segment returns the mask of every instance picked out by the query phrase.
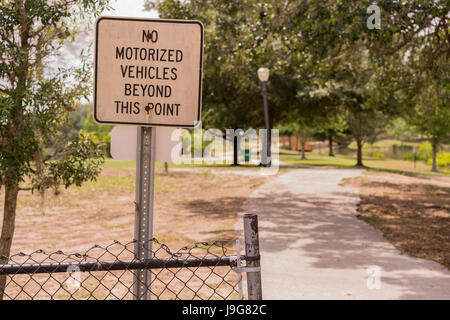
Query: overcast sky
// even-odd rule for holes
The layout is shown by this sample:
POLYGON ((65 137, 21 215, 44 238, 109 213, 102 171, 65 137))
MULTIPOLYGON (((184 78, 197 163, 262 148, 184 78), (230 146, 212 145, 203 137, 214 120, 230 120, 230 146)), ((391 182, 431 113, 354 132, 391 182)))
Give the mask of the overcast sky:
MULTIPOLYGON (((88 33, 83 33, 76 37, 74 42, 69 41, 65 43, 63 48, 57 56, 48 61, 47 67, 52 71, 59 67, 80 66, 80 54, 82 49, 86 51, 89 47, 93 56, 94 50, 94 25, 88 33)), ((143 11, 144 5, 144 0, 112 0, 110 4, 113 8, 102 13, 102 16, 138 17, 145 18, 158 18, 158 13, 155 11, 143 11)), ((92 100, 91 96, 90 100, 92 100)))
POLYGON ((110 11, 104 12, 103 16, 104 15, 114 16, 133 17, 158 18, 158 15, 156 11, 143 11, 144 4, 144 0, 112 0, 111 5, 114 9, 110 11))

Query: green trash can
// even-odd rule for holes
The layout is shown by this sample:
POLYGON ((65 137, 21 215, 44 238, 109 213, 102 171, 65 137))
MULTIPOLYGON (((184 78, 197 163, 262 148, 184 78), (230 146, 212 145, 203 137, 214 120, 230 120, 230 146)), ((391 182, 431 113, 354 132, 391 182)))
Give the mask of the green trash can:
POLYGON ((245 162, 249 162, 250 160, 250 149, 245 149, 244 152, 244 160, 245 162))

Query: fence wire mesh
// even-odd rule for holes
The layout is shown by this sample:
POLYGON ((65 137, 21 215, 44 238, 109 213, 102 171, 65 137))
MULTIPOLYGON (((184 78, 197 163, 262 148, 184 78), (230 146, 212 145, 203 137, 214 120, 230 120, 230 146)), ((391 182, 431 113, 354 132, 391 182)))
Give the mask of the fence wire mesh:
POLYGON ((4 264, 0 264, 0 295, 5 299, 54 299, 58 300, 105 299, 136 299, 133 288, 135 285, 146 286, 151 299, 202 300, 210 300, 239 299, 242 276, 236 272, 237 256, 231 254, 236 240, 231 240, 197 243, 190 247, 184 247, 173 253, 165 244, 153 239, 147 243, 138 243, 134 241, 123 243, 116 241, 106 246, 95 245, 83 253, 67 253, 60 251, 49 253, 39 250, 29 253, 21 253, 13 255, 8 258, 0 257, 0 261, 8 261, 4 264), (140 260, 135 258, 134 249, 135 244, 151 252, 152 259, 140 260), (136 276, 137 270, 149 269, 151 276, 150 284, 141 283, 136 276))

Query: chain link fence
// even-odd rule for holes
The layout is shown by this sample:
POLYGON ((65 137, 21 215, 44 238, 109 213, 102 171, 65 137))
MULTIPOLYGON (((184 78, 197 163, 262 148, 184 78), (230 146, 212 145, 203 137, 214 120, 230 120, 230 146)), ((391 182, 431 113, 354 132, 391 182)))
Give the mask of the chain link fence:
POLYGON ((0 299, 22 300, 33 299, 78 300, 131 299, 208 300, 243 299, 245 294, 243 290, 244 278, 247 282, 246 291, 247 299, 256 300, 262 299, 259 245, 257 215, 244 215, 245 255, 241 255, 241 245, 238 239, 208 242, 200 242, 173 252, 164 244, 154 239, 142 244, 136 240, 125 243, 116 241, 106 246, 95 245, 83 253, 68 253, 61 251, 50 253, 40 250, 29 253, 20 253, 8 257, 0 256, 0 295, 0 299), (136 254, 143 250, 150 252, 149 259, 138 259, 136 254), (143 282, 141 276, 144 271, 148 273, 143 282))
POLYGON ((49 253, 39 250, 28 254, 22 253, 9 256, 8 263, 0 266, 0 277, 6 277, 6 285, 2 295, 5 299, 135 299, 133 287, 137 285, 145 285, 150 293, 150 299, 180 299, 184 300, 201 299, 238 299, 243 296, 240 288, 241 275, 236 270, 238 263, 238 256, 229 254, 234 248, 236 240, 201 242, 189 247, 184 247, 174 253, 164 244, 153 238, 150 242, 138 245, 152 252, 152 258, 145 260, 134 259, 135 241, 124 243, 116 241, 104 247, 95 245, 84 253, 67 253, 60 251, 49 253), (135 274, 138 269, 150 270, 150 284, 140 283, 135 274))

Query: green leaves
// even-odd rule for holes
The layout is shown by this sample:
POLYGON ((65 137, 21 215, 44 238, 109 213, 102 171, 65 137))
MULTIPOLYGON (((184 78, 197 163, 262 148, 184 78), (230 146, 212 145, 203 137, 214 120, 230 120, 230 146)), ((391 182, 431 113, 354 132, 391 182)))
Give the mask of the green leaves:
POLYGON ((99 14, 109 4, 108 0, 14 1, 2 1, 0 8, 0 181, 4 184, 17 185, 21 183, 30 183, 32 189, 47 188, 62 183, 67 187, 72 184, 79 185, 84 181, 94 179, 99 172, 103 161, 102 147, 94 142, 90 135, 82 133, 69 141, 63 129, 70 113, 79 99, 87 95, 90 87, 91 68, 84 60, 79 68, 50 68, 49 62, 60 53, 59 50, 66 41, 71 41, 78 30, 81 23, 85 24, 94 16, 99 14))
POLYGON ((336 113, 360 142, 371 140, 385 127, 389 119, 402 116, 418 126, 423 133, 440 140, 447 139, 449 127, 448 102, 448 69, 449 45, 448 28, 449 0, 375 1, 381 13, 381 29, 369 29, 367 8, 374 3, 370 0, 279 1, 239 0, 194 0, 186 1, 163 0, 159 1, 146 1, 147 8, 157 9, 162 18, 199 19, 205 24, 205 51, 203 93, 203 118, 206 126, 241 128, 263 126, 261 88, 255 72, 261 66, 270 67, 271 73, 268 88, 270 113, 276 123, 316 123, 325 128, 336 113))
POLYGON ((97 176, 101 171, 101 166, 104 162, 104 156, 103 149, 101 144, 96 144, 92 136, 85 132, 80 132, 79 136, 75 137, 62 151, 63 157, 59 160, 50 161, 48 167, 49 176, 52 178, 54 185, 63 184, 66 188, 72 185, 81 186, 82 182, 95 180, 97 176))

